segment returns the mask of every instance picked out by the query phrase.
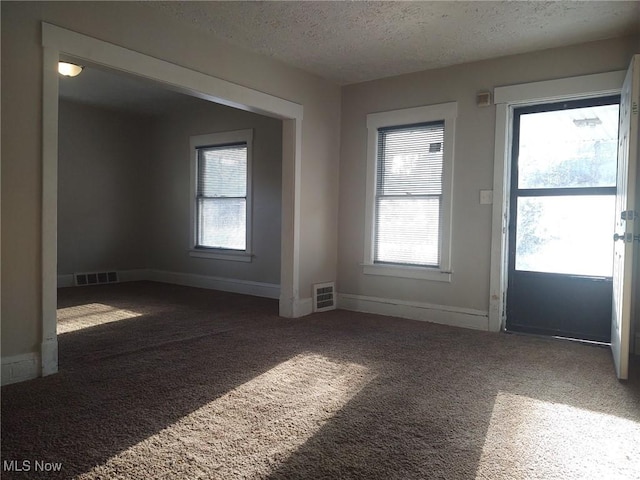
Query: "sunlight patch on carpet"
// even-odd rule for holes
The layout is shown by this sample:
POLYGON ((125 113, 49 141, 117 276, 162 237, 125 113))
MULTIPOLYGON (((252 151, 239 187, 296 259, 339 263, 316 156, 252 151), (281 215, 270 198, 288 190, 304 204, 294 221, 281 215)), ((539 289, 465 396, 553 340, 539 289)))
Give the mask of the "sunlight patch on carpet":
POLYGON ((635 478, 640 470, 640 424, 627 419, 557 403, 552 403, 499 391, 496 399, 475 479, 508 478, 520 478, 607 479, 614 471, 618 478, 635 478))
POLYGON ((319 430, 375 377, 367 367, 354 363, 338 362, 318 354, 300 354, 282 363, 203 406, 161 431, 111 458, 105 463, 84 474, 78 478, 116 478, 120 472, 138 473, 141 478, 251 478, 262 477, 274 471, 319 430))
POLYGON ((141 316, 142 313, 98 303, 89 304, 57 309, 57 334, 63 334, 68 333, 104 324, 141 316))

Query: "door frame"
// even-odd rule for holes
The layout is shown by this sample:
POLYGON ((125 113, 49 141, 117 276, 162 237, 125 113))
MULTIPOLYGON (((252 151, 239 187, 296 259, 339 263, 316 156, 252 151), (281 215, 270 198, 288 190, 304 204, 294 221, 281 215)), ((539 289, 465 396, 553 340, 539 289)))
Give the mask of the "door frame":
POLYGON ((505 330, 506 314, 506 295, 508 275, 508 224, 510 216, 510 187, 511 179, 513 110, 517 107, 614 95, 620 95, 626 72, 625 70, 515 85, 496 87, 494 91, 494 101, 496 109, 492 225, 492 233, 490 263, 489 330, 498 332, 505 330))
POLYGON ((136 76, 156 81, 175 91, 231 107, 280 119, 283 125, 282 142, 282 207, 280 290, 279 312, 282 317, 298 317, 308 313, 300 298, 300 214, 303 105, 215 77, 54 25, 42 21, 43 70, 42 111, 42 233, 41 320, 40 375, 45 376, 58 372, 57 311, 57 232, 58 174, 58 78, 57 65, 61 55, 103 66, 136 76))

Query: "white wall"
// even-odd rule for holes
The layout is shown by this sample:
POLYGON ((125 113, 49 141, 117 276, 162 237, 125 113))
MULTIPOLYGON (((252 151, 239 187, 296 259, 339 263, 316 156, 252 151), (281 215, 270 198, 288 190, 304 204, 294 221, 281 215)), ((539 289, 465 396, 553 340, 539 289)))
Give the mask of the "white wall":
POLYGON ((150 144, 148 169, 151 206, 150 210, 149 267, 153 269, 252 281, 279 285, 280 280, 281 199, 282 193, 282 121, 275 119, 199 100, 194 99, 189 105, 155 120, 150 144), (253 215, 252 232, 254 256, 251 263, 190 257, 190 205, 193 200, 190 195, 190 163, 192 153, 189 146, 190 136, 244 129, 253 129, 253 215))
MULTIPOLYGON (((634 37, 592 43, 461 65, 352 85, 343 88, 340 187, 338 289, 341 294, 400 300, 405 303, 439 305, 460 310, 471 309, 473 315, 464 320, 468 325, 486 329, 486 317, 481 315, 474 319, 473 314, 489 311, 490 254, 492 206, 479 204, 479 190, 492 189, 495 127, 495 107, 479 108, 474 101, 478 91, 492 91, 493 87, 617 70, 626 69, 638 42, 634 37), (366 154, 367 137, 366 115, 375 112, 442 103, 458 101, 458 116, 456 128, 454 171, 452 249, 452 283, 364 275, 360 264, 363 260, 366 154)), ((408 311, 386 305, 387 313, 404 314, 408 311)), ((432 318, 434 311, 424 310, 416 317, 432 318)))
POLYGON ((42 106, 43 50, 41 44, 41 21, 47 22, 160 59, 303 105, 301 160, 301 210, 300 281, 302 298, 311 296, 311 284, 336 278, 337 242, 337 208, 340 111, 340 90, 339 86, 266 57, 250 53, 217 40, 210 35, 180 22, 162 10, 140 2, 1 2, 2 62, 1 76, 2 194, 2 293, 2 359, 39 352, 42 335, 42 264, 41 260, 42 216, 42 106))
POLYGON ((141 269, 147 266, 146 252, 148 225, 148 150, 151 118, 64 101, 59 102, 58 215, 58 275, 86 272, 141 269))

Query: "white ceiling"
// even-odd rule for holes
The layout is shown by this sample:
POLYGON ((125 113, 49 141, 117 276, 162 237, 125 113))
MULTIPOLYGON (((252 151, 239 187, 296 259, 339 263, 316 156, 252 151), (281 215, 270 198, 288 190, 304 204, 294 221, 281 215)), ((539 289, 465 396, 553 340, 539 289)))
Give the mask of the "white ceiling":
MULTIPOLYGON (((193 102, 204 102, 202 100, 169 90, 165 86, 154 83, 148 80, 139 78, 104 68, 100 68, 84 64, 85 68, 81 74, 74 78, 59 76, 59 98, 66 100, 106 108, 115 109, 133 114, 150 115, 162 115, 174 109, 183 107, 193 102)), ((73 62, 73 58, 68 60, 73 62)))
POLYGON ((209 1, 205 2, 173 2, 153 3, 149 8, 159 8, 167 14, 232 44, 269 56, 341 84, 347 84, 479 60, 637 33, 640 28, 640 2, 594 1, 434 1, 304 1, 282 2, 209 1))
MULTIPOLYGON (((640 2, 594 1, 502 1, 496 2, 474 1, 419 1, 415 2, 397 1, 291 1, 287 2, 197 1, 193 2, 143 2, 144 7, 157 9, 173 21, 186 22, 190 27, 200 29, 226 42, 273 58, 341 84, 347 84, 507 55, 638 33, 640 29, 640 2)), ((158 114, 192 99, 143 81, 116 73, 89 67, 77 78, 60 80, 61 98, 142 113, 158 114)))

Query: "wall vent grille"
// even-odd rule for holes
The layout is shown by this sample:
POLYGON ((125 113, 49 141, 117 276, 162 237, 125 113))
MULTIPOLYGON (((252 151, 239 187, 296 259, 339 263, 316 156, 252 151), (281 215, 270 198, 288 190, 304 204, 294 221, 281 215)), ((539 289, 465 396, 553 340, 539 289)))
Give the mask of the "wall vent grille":
POLYGON ((317 284, 313 285, 313 312, 321 312, 336 309, 335 296, 335 282, 329 282, 327 283, 317 284))
POLYGON ((78 273, 74 274, 75 284, 77 286, 97 285, 99 284, 116 283, 119 281, 117 272, 113 271, 109 272, 78 273))

